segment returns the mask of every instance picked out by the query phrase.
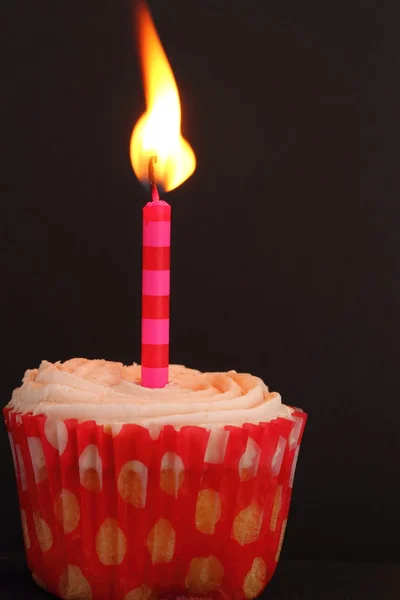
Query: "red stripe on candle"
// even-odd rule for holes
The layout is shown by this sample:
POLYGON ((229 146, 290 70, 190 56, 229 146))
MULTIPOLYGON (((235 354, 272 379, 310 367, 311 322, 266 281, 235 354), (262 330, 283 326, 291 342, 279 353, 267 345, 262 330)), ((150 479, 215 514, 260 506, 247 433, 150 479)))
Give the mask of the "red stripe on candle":
POLYGON ((150 270, 169 270, 170 266, 170 247, 155 247, 143 246, 143 269, 150 270))
POLYGON ((169 363, 169 344, 155 345, 146 344, 142 344, 142 355, 141 359, 142 363, 142 367, 153 368, 163 368, 168 367, 169 363))
POLYGON ((142 298, 142 317, 148 319, 164 319, 169 318, 170 296, 148 296, 144 295, 142 298))
POLYGON ((171 206, 164 201, 154 201, 150 202, 146 205, 144 210, 145 212, 144 222, 153 221, 171 221, 171 206))
POLYGON ((171 208, 168 204, 153 197, 153 201, 147 204, 143 210, 143 267, 142 308, 142 373, 141 382, 143 386, 151 388, 164 387, 168 382, 169 329, 170 257, 170 230, 171 208))

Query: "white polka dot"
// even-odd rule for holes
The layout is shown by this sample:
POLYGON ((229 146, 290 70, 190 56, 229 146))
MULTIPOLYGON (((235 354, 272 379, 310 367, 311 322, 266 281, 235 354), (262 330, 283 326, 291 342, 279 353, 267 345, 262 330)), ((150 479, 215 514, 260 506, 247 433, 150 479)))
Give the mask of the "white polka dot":
POLYGON ((264 510, 260 505, 253 503, 240 511, 235 518, 233 525, 233 536, 242 546, 246 544, 252 543, 258 540, 260 533, 264 514, 264 510))
POLYGON ((176 534, 170 522, 164 518, 160 518, 155 524, 147 537, 146 544, 151 557, 152 564, 169 563, 173 560, 175 549, 176 534))
POLYGON ((80 519, 80 507, 78 499, 73 493, 68 490, 63 488, 57 494, 54 503, 54 512, 58 522, 62 525, 65 534, 68 534, 75 530, 79 523, 80 519))
POLYGON ((92 600, 92 591, 89 583, 83 575, 81 570, 78 566, 72 565, 68 565, 67 567, 60 577, 59 582, 59 590, 61 597, 67 600, 92 600))
POLYGON ((289 445, 290 449, 292 449, 297 445, 302 427, 302 419, 298 417, 295 417, 295 423, 290 434, 289 439, 289 445))
POLYGON ((274 454, 271 461, 271 468, 272 476, 275 477, 279 475, 284 455, 286 444, 286 440, 283 436, 279 436, 279 438, 275 453, 274 454))
POLYGON ((123 424, 121 423, 116 423, 112 424, 108 424, 103 426, 103 430, 108 434, 112 435, 112 437, 117 437, 121 432, 123 428, 123 424))
POLYGON ((225 454, 229 436, 229 430, 225 430, 221 428, 216 427, 211 429, 205 454, 204 461, 211 464, 221 464, 224 462, 225 454))
POLYGON ((58 419, 48 417, 45 422, 44 431, 47 439, 51 446, 58 450, 60 455, 62 455, 66 448, 68 443, 68 431, 66 426, 64 422, 58 419))
POLYGON ((28 528, 26 512, 22 509, 21 510, 21 521, 23 536, 25 546, 28 551, 31 547, 31 543, 28 528))
POLYGON ((124 600, 151 600, 151 598, 153 598, 152 594, 152 590, 145 585, 144 584, 137 588, 136 588, 128 593, 124 598, 124 600))
POLYGON ((35 529, 40 548, 42 552, 48 552, 51 548, 53 544, 53 538, 51 529, 46 521, 37 513, 33 514, 35 529))
POLYGON ((143 508, 146 504, 148 469, 142 462, 134 460, 124 464, 119 473, 117 483, 119 492, 124 501, 138 508, 143 508))
POLYGON ((180 456, 173 452, 168 452, 162 457, 161 464, 161 468, 162 470, 166 469, 175 471, 179 472, 184 470, 184 464, 180 456))
POLYGON ((101 563, 107 566, 117 565, 121 564, 125 556, 127 548, 127 543, 125 535, 119 526, 118 521, 113 518, 106 518, 100 527, 96 536, 95 545, 98 556, 101 563))
POLYGON ((281 552, 287 524, 287 519, 285 519, 282 524, 282 526, 279 541, 277 550, 275 558, 275 561, 278 562, 281 552))
POLYGON ((206 595, 208 597, 212 592, 216 592, 223 582, 224 572, 224 568, 220 561, 215 556, 211 555, 207 557, 196 557, 191 560, 185 582, 186 587, 190 590, 191 593, 202 596, 206 595))
POLYGON ((16 472, 17 472, 17 461, 16 457, 15 446, 12 434, 11 432, 8 432, 9 441, 11 450, 14 467, 16 472))
POLYGON ((295 451, 292 465, 289 483, 289 487, 293 487, 295 472, 297 464, 300 447, 298 446, 295 451))
POLYGON ((159 438, 161 431, 161 430, 160 426, 156 425, 149 425, 148 429, 149 431, 150 436, 153 441, 155 441, 159 438))
POLYGON ((83 486, 90 491, 100 492, 102 488, 102 461, 97 446, 93 444, 89 444, 83 451, 79 459, 79 465, 80 481, 83 486))
POLYGON ((248 600, 252 600, 258 597, 264 588, 267 572, 267 567, 265 561, 260 557, 256 557, 253 561, 252 566, 250 570, 246 576, 243 583, 243 589, 245 596, 248 600))
POLYGON ((274 497, 273 505, 271 514, 270 527, 271 531, 275 531, 282 506, 282 495, 283 489, 282 485, 278 485, 276 489, 274 497))
POLYGON ((256 442, 249 436, 247 443, 246 449, 240 459, 239 464, 239 473, 241 480, 247 480, 251 479, 255 477, 257 473, 260 459, 261 452, 260 448, 256 442))
POLYGON ((21 449, 19 444, 16 444, 15 447, 18 466, 21 482, 22 490, 25 491, 28 489, 27 483, 25 466, 23 458, 21 449))
POLYGON ((204 534, 213 535, 215 531, 215 527, 221 517, 222 511, 222 503, 219 495, 217 491, 211 488, 207 488, 199 491, 196 507, 196 514, 195 519, 196 529, 204 534))
POLYGON ((46 586, 40 578, 33 572, 32 573, 32 577, 36 584, 44 590, 47 591, 47 587, 46 586))
POLYGON ((173 452, 168 452, 162 457, 161 464, 160 487, 167 493, 176 497, 181 486, 182 486, 184 478, 184 464, 180 456, 173 452))
POLYGON ((36 437, 28 437, 27 439, 35 478, 35 482, 39 483, 43 481, 48 478, 47 472, 44 454, 41 440, 36 437))

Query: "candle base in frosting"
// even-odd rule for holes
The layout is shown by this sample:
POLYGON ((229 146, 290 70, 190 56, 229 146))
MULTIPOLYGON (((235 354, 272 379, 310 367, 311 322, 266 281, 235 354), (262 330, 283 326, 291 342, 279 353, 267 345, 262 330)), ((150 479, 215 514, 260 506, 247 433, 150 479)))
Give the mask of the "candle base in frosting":
POLYGON ((280 416, 290 416, 290 409, 282 404, 280 394, 269 391, 267 386, 257 377, 232 371, 224 373, 204 373, 178 365, 171 365, 169 383, 163 388, 145 388, 141 386, 141 367, 137 365, 125 366, 121 363, 98 360, 74 359, 61 363, 43 361, 38 369, 28 370, 25 374, 22 386, 14 391, 10 406, 22 412, 31 412, 64 419, 75 418, 80 421, 93 419, 99 423, 136 423, 146 427, 170 425, 178 428, 187 425, 214 426, 237 425, 270 421, 280 416))

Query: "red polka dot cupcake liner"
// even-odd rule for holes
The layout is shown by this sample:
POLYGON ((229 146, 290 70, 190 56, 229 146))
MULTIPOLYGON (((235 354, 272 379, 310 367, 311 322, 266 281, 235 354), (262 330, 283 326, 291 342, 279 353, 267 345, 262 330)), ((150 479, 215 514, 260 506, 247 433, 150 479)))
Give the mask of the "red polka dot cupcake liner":
POLYGON ((286 526, 296 464, 307 414, 296 409, 292 420, 281 418, 257 425, 230 426, 211 430, 189 425, 178 430, 166 425, 156 434, 139 425, 98 425, 95 421, 59 420, 41 415, 24 414, 5 408, 4 413, 15 467, 27 561, 37 584, 57 596, 72 600, 120 600, 193 599, 199 598, 240 600, 257 598, 273 575, 279 558, 286 526))

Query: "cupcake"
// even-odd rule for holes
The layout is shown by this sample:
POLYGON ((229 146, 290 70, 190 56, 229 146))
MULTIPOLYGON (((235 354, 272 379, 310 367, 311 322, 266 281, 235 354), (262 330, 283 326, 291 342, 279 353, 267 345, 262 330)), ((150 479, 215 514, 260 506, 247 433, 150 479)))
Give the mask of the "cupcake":
POLYGON ((63 363, 42 362, 39 369, 29 370, 4 411, 16 473, 27 561, 37 585, 60 597, 72 600, 147 600, 167 598, 256 599, 274 573, 284 538, 297 458, 306 417, 305 412, 283 405, 278 393, 270 392, 260 378, 232 371, 225 373, 203 373, 180 366, 170 366, 170 383, 163 389, 147 389, 140 386, 140 367, 101 360, 73 359, 63 363))

